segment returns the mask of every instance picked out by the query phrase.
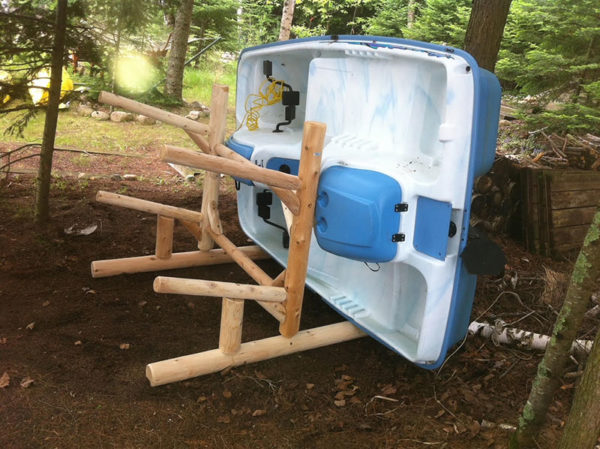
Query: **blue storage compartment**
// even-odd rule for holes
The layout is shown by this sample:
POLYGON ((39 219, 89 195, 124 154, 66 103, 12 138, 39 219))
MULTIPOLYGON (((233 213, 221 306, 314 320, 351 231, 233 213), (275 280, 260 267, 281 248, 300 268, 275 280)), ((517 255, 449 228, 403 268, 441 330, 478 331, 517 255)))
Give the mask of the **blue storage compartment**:
POLYGON ((324 250, 343 257, 368 262, 388 262, 396 256, 398 242, 403 240, 403 236, 398 233, 400 222, 400 214, 395 207, 402 201, 402 189, 394 179, 380 172, 337 166, 333 166, 324 171, 320 178, 315 218, 315 233, 319 246, 324 250))
POLYGON ((276 157, 274 158, 270 158, 266 164, 266 168, 278 171, 297 176, 299 169, 299 160, 287 158, 276 157))
POLYGON ((420 196, 417 201, 417 211, 413 243, 414 248, 420 252, 442 261, 445 260, 447 249, 451 219, 452 207, 450 203, 436 200, 426 197, 420 196))

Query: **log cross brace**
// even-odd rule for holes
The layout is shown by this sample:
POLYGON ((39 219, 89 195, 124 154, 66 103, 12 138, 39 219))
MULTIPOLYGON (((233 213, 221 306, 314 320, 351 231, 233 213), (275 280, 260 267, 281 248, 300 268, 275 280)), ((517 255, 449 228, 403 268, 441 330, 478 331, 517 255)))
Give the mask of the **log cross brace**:
POLYGON ((207 170, 204 182, 201 212, 194 211, 121 195, 100 191, 96 201, 150 213, 157 214, 156 249, 154 255, 92 262, 93 277, 235 262, 259 285, 159 276, 154 280, 154 291, 161 293, 222 297, 222 308, 219 349, 149 364, 145 371, 151 385, 156 386, 218 371, 225 368, 328 345, 361 337, 366 335, 348 321, 299 332, 300 322, 320 168, 325 135, 325 124, 305 121, 298 176, 258 167, 223 145, 226 120, 228 87, 214 85, 209 126, 124 98, 103 92, 99 97, 100 101, 151 117, 182 128, 204 153, 167 145, 161 153, 161 160, 207 170), (265 184, 278 195, 293 216, 290 233, 290 244, 287 267, 274 280, 253 261, 269 257, 259 246, 237 247, 224 235, 218 211, 219 174, 229 174, 265 184), (255 300, 280 323, 280 336, 241 344, 244 300, 255 300), (179 221, 198 241, 198 251, 172 253, 175 220, 179 221), (221 249, 212 249, 215 242, 221 249))

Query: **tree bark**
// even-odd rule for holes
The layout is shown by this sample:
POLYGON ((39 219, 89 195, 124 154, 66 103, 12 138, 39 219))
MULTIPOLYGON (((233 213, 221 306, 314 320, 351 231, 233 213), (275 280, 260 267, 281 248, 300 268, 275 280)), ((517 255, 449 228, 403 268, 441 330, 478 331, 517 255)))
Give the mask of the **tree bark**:
POLYGON ((479 66, 489 71, 493 72, 497 58, 504 29, 508 16, 511 0, 474 0, 468 25, 465 40, 465 50, 471 54, 476 60, 479 66))
POLYGON ((295 6, 295 0, 284 0, 282 15, 281 23, 280 28, 279 41, 289 40, 291 31, 291 26, 293 19, 294 12, 295 6))
POLYGON ((592 449, 600 436, 600 329, 595 339, 592 351, 587 361, 584 373, 581 382, 577 388, 570 413, 568 418, 564 432, 559 445, 559 449, 592 449))
POLYGON ((194 4, 193 0, 182 0, 176 16, 170 53, 169 57, 165 91, 166 95, 182 102, 182 93, 184 69, 185 58, 187 50, 191 19, 194 4))
POLYGON ((49 217, 49 195, 53 155, 58 117, 58 107, 60 102, 61 92, 63 59, 65 40, 67 16, 67 0, 58 0, 57 4, 51 67, 50 84, 43 136, 40 157, 40 163, 38 173, 36 199, 35 221, 39 224, 45 224, 49 217))
POLYGON ((593 219, 574 267, 564 303, 558 316, 554 327, 551 339, 544 356, 538 367, 537 375, 532 385, 531 392, 520 418, 518 428, 511 438, 510 449, 518 449, 535 447, 535 440, 543 423, 569 356, 569 351, 583 320, 587 305, 596 285, 596 280, 600 271, 600 207, 593 219))
POLYGON ((417 0, 410 0, 408 1, 407 12, 407 28, 412 28, 413 25, 415 21, 416 16, 416 12, 417 0))

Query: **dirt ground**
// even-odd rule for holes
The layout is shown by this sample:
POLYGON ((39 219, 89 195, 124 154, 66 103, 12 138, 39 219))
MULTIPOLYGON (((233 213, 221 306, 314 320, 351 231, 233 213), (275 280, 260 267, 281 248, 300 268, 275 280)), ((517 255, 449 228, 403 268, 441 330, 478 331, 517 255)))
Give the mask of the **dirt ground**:
MULTIPOLYGON (((503 448, 525 402, 541 354, 512 347, 499 347, 478 337, 469 337, 441 369, 433 373, 416 367, 368 337, 359 340, 237 368, 175 384, 150 388, 143 371, 147 363, 217 347, 221 303, 215 299, 155 294, 152 289, 153 273, 91 279, 89 263, 93 260, 150 254, 154 251, 155 216, 93 202, 97 190, 108 190, 177 206, 200 209, 202 191, 195 183, 185 183, 166 165, 155 159, 156 149, 147 148, 148 159, 90 155, 84 170, 73 161, 77 154, 59 153, 55 161, 56 178, 51 191, 51 225, 42 232, 33 225, 31 210, 34 200, 34 176, 13 174, 0 180, 0 377, 6 372, 11 382, 0 390, 0 448, 328 448, 503 448), (66 235, 65 228, 81 228, 96 224, 97 230, 89 236, 66 235), (134 173, 139 179, 130 181, 116 178, 115 174, 134 173)), ((560 273, 568 274, 571 262, 546 259, 526 253, 515 242, 497 236, 509 259, 505 276, 480 278, 472 318, 490 321, 500 318, 522 328, 548 333, 552 327, 561 286, 560 273), (557 274, 559 280, 549 280, 546 268, 557 274)), ((544 448, 554 448, 567 415, 574 386, 573 378, 564 378, 539 444, 544 448)), ((230 182, 225 178, 220 203, 226 233, 236 244, 249 244, 237 221, 235 197, 230 182)), ((277 334, 276 321, 249 301, 244 320, 245 341, 277 334)), ((235 264, 166 272, 172 275, 237 282, 249 280, 235 264)), ((340 317, 309 291, 306 296, 302 327, 307 328, 339 321, 340 317)), ((195 241, 183 228, 176 227, 175 251, 194 250, 195 241)), ((279 267, 272 260, 259 263, 270 274, 278 274, 279 267)), ((14 168, 23 172, 36 166, 35 158, 14 168)), ((586 323, 587 330, 598 323, 586 323)), ((574 362, 568 371, 578 370, 574 362)))

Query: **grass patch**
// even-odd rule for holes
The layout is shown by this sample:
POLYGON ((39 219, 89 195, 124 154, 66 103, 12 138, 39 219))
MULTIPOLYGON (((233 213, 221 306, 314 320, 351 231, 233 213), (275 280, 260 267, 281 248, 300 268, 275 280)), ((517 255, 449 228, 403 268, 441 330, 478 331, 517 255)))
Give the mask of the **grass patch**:
MULTIPOLYGON (((168 143, 169 144, 193 148, 194 146, 183 131, 173 126, 161 123, 149 126, 140 125, 136 122, 116 123, 109 121, 102 121, 80 116, 75 113, 75 108, 60 111, 55 146, 92 151, 133 154, 140 154, 140 149, 168 143)), ((219 55, 215 53, 195 67, 189 67, 185 69, 183 98, 188 102, 197 101, 206 105, 210 105, 213 83, 229 85, 229 103, 228 128, 232 131, 235 126, 235 115, 231 112, 235 107, 235 97, 237 62, 224 63, 220 61, 219 55)), ((29 122, 23 133, 23 137, 2 134, 19 117, 21 113, 0 114, 0 142, 21 143, 41 143, 45 116, 44 111, 40 111, 29 122)), ((171 112, 185 116, 190 108, 177 108, 171 112)), ((82 167, 86 166, 86 160, 82 158, 76 162, 82 167)), ((98 79, 89 78, 96 83, 98 79)), ((207 118, 204 122, 209 123, 207 118)), ((103 86, 93 86, 99 88, 103 86)))
POLYGON ((186 67, 184 75, 184 80, 183 97, 188 102, 196 101, 209 106, 212 93, 212 87, 215 83, 229 85, 229 107, 235 107, 235 99, 236 79, 237 63, 233 62, 229 63, 224 63, 220 61, 209 60, 196 67, 186 67))
MULTIPOLYGON (((135 122, 117 123, 109 121, 100 121, 87 117, 80 117, 73 111, 60 111, 59 116, 55 147, 61 147, 103 152, 111 152, 129 154, 140 154, 136 149, 168 143, 183 146, 190 146, 189 139, 181 129, 162 123, 149 126, 141 125, 135 122)), ((45 114, 41 111, 29 123, 23 133, 23 137, 2 135, 0 141, 18 143, 40 143, 43 132, 45 114)), ((0 116, 0 132, 7 128, 16 118, 16 114, 5 114, 0 116)))

